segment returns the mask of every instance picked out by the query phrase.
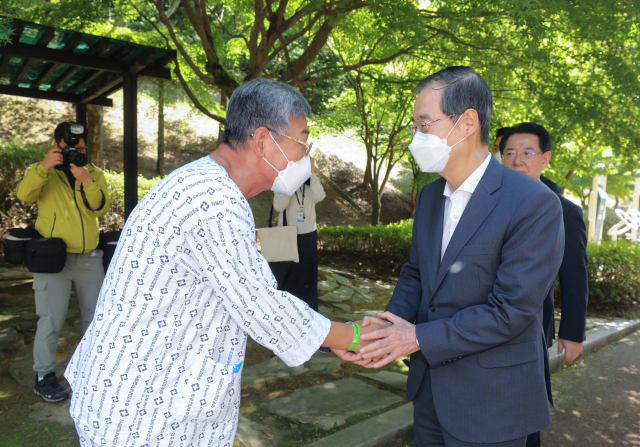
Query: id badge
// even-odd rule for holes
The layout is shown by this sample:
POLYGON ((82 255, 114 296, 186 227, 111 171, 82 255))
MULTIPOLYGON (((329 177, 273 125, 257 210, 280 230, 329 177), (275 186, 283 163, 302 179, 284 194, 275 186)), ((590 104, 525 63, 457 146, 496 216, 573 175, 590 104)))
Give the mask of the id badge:
POLYGON ((305 215, 303 210, 300 210, 297 214, 297 221, 300 222, 304 222, 305 219, 305 215))

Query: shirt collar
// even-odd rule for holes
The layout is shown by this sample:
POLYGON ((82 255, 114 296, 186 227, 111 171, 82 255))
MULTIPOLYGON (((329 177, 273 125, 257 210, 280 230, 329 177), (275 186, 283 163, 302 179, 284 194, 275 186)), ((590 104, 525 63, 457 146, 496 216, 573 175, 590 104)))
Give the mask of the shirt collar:
MULTIPOLYGON (((472 195, 483 176, 491 160, 491 152, 489 154, 482 163, 463 183, 456 191, 463 191, 468 193, 472 195)), ((448 198, 454 193, 453 189, 447 180, 443 193, 443 195, 448 198)))

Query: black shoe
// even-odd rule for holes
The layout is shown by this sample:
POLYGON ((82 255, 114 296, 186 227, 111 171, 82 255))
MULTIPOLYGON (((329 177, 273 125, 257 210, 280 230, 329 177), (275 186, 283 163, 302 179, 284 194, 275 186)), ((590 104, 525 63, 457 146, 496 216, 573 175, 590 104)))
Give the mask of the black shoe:
POLYGON ((55 372, 50 372, 44 376, 43 380, 39 382, 37 374, 35 379, 34 394, 41 397, 48 402, 58 402, 63 401, 69 398, 70 394, 68 390, 61 386, 56 377, 55 372))

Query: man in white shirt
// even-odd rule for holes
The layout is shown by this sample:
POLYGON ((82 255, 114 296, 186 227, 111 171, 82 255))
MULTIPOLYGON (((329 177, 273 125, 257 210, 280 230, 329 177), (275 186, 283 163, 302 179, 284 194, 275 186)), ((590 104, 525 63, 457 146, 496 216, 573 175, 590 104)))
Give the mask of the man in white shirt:
POLYGON ((308 304, 313 309, 318 311, 318 261, 317 238, 316 208, 315 204, 324 200, 326 194, 317 173, 313 173, 309 179, 291 196, 276 192, 274 194, 273 209, 279 212, 278 226, 297 226, 297 243, 299 258, 299 262, 271 262, 270 266, 278 284, 278 289, 290 292, 308 304))
POLYGON ((234 441, 240 402, 240 380, 248 335, 275 353, 289 366, 299 366, 323 345, 334 348, 342 356, 345 349, 357 350, 359 335, 357 325, 333 323, 290 294, 278 291, 267 263, 257 250, 253 215, 246 199, 268 189, 294 191, 311 175, 307 143, 308 133, 306 117, 311 115, 310 107, 300 93, 286 84, 259 78, 240 86, 229 99, 223 143, 216 151, 171 173, 146 196, 128 218, 100 293, 94 319, 64 373, 74 391, 70 410, 83 446, 231 446, 234 441))
POLYGON ((401 356, 411 354, 406 396, 414 402, 414 438, 416 447, 436 446, 457 447, 524 447, 527 435, 550 425, 551 417, 546 397, 545 372, 548 367, 547 352, 542 332, 542 304, 553 284, 561 261, 564 242, 561 208, 557 196, 540 182, 502 166, 488 151, 492 96, 486 81, 470 67, 449 67, 427 77, 420 85, 411 128, 414 138, 409 148, 422 171, 440 173, 442 178, 424 186, 417 199, 410 260, 403 267, 393 297, 381 317, 389 320, 393 325, 362 337, 368 340, 380 339, 353 355, 354 361, 378 368, 401 356))

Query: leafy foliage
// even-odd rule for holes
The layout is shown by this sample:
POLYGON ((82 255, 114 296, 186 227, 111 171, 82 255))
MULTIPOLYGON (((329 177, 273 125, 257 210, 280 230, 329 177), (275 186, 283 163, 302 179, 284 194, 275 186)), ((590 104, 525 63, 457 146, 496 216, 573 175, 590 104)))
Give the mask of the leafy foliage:
POLYGON ((16 226, 22 222, 33 223, 37 214, 35 205, 24 203, 17 199, 15 190, 17 185, 24 175, 29 165, 43 159, 47 153, 47 149, 39 145, 27 144, 19 140, 7 141, 0 139, 0 230, 16 226))
MULTIPOLYGON (((109 230, 122 229, 124 225, 124 174, 108 170, 104 172, 107 183, 112 204, 110 211, 99 217, 99 221, 101 229, 109 230)), ((140 200, 163 179, 157 177, 148 179, 138 174, 138 199, 140 200)))
POLYGON ((589 306, 598 309, 615 308, 623 308, 636 303, 640 298, 640 244, 624 240, 620 240, 616 242, 604 241, 600 245, 588 244, 587 249, 589 260, 588 270, 589 284, 589 306))
POLYGON ((319 250, 325 254, 339 254, 355 260, 370 259, 386 259, 394 263, 403 263, 409 259, 413 220, 406 220, 386 225, 359 227, 346 226, 318 227, 318 242, 319 250))
MULTIPOLYGON (((595 310, 601 310, 613 308, 620 309, 636 304, 640 299, 640 245, 626 240, 614 241, 604 241, 599 245, 588 243, 587 250, 589 261, 588 267, 589 289, 589 307, 595 310)), ((390 271, 397 271, 397 267, 409 261, 413 220, 405 220, 400 222, 384 226, 353 227, 349 226, 325 227, 318 227, 319 253, 323 256, 338 255, 354 264, 366 259, 374 260, 378 264, 387 264, 390 271)))
POLYGON ((0 17, 0 46, 10 42, 12 33, 12 21, 10 18, 0 17))
MULTIPOLYGON (((36 145, 26 145, 19 140, 8 142, 0 139, 0 233, 12 227, 33 225, 37 217, 37 205, 21 202, 16 195, 16 187, 23 178, 27 168, 33 163, 43 160, 47 152, 46 148, 36 145)), ((104 173, 109 189, 112 206, 110 211, 99 217, 100 227, 106 230, 121 229, 124 225, 124 174, 106 170, 104 173)), ((139 174, 138 179, 138 196, 140 200, 161 180, 160 176, 149 180, 139 174)))

